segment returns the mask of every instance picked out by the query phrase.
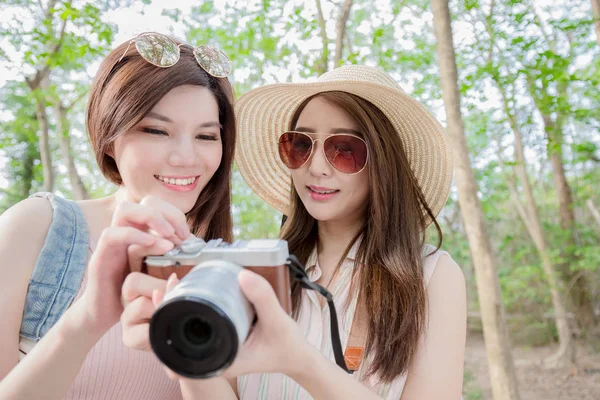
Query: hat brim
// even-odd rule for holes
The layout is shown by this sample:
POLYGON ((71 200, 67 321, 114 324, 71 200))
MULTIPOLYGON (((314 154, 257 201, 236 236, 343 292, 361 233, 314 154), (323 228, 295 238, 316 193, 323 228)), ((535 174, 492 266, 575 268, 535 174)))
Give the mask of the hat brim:
MULTIPOLYGON (((339 91, 350 93, 369 101, 381 110, 388 118, 396 129, 400 137, 412 170, 422 190, 426 200, 434 216, 438 215, 447 200, 451 187, 453 171, 451 150, 443 127, 425 108, 422 104, 399 90, 374 83, 359 81, 327 81, 307 83, 287 83, 268 85, 252 90, 241 97, 236 103, 236 116, 239 134, 235 160, 243 178, 255 193, 274 208, 287 215, 289 211, 291 178, 290 171, 279 158, 277 141, 281 134, 290 129, 291 118, 301 103, 308 98, 322 92, 339 91)), ((427 217, 427 226, 432 222, 427 217)))

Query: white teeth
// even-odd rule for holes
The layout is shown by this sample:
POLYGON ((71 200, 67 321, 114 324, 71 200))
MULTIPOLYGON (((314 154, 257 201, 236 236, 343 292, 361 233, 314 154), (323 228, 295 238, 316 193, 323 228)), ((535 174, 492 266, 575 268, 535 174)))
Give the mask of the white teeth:
POLYGON ((168 178, 160 176, 157 176, 159 180, 172 185, 185 186, 190 185, 194 182, 196 178, 176 179, 172 178, 168 178))
POLYGON ((337 190, 320 191, 319 191, 312 189, 310 189, 314 192, 320 194, 330 194, 336 192, 337 190))

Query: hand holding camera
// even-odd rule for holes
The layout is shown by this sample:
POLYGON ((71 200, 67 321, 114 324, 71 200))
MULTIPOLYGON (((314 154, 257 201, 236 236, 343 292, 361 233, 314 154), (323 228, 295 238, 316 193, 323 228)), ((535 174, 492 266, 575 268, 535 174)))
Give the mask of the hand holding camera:
POLYGON ((327 298, 330 307, 332 327, 332 343, 338 365, 346 370, 340 345, 336 314, 331 293, 308 280, 303 268, 294 257, 288 254, 287 241, 263 239, 234 242, 230 244, 218 239, 206 242, 191 235, 187 240, 162 255, 145 257, 142 270, 147 274, 132 273, 126 281, 123 290, 126 306, 122 319, 124 342, 133 348, 144 349, 151 348, 164 365, 179 376, 204 379, 224 374, 229 377, 256 372, 291 372, 301 366, 304 356, 315 349, 307 343, 291 316, 290 275, 299 280, 302 288, 316 290, 327 298), (164 289, 166 276, 176 276, 183 278, 168 291, 164 289))
POLYGON ((245 342, 256 316, 254 307, 244 294, 237 279, 245 268, 261 276, 269 283, 271 292, 276 294, 275 304, 287 314, 291 313, 290 281, 289 270, 286 264, 289 255, 286 241, 263 239, 259 240, 239 241, 229 244, 219 239, 206 242, 192 236, 179 245, 161 256, 148 256, 145 260, 145 268, 149 275, 163 278, 174 272, 183 279, 166 295, 151 320, 149 338, 153 351, 164 364, 179 375, 195 378, 207 378, 218 375, 233 363, 240 348, 245 342))
POLYGON ((105 332, 117 322, 122 311, 121 290, 125 277, 133 270, 140 270, 143 257, 149 254, 163 254, 173 247, 174 236, 178 237, 180 242, 190 234, 183 213, 171 205, 155 197, 147 197, 139 203, 123 203, 118 206, 113 215, 111 225, 102 232, 88 265, 86 288, 81 298, 77 301, 80 305, 73 309, 79 313, 78 318, 86 322, 82 324, 88 330, 99 334, 105 332))

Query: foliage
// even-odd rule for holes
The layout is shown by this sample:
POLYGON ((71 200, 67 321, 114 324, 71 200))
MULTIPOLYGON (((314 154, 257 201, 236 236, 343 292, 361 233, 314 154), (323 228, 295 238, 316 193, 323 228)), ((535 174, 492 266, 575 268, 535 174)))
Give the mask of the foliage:
MULTIPOLYGON (((557 198, 546 148, 560 152, 573 194, 577 226, 576 261, 569 268, 590 278, 594 303, 600 305, 600 226, 596 224, 585 202, 591 200, 600 208, 600 134, 600 49, 595 40, 589 0, 564 0, 542 7, 532 0, 471 0, 453 3, 455 45, 463 112, 471 160, 479 185, 484 214, 498 260, 500 283, 508 315, 526 315, 530 321, 545 325, 552 306, 539 256, 516 210, 507 185, 507 177, 513 164, 514 140, 509 118, 513 118, 523 137, 529 178, 554 260, 558 260, 565 236, 559 225, 557 198), (564 143, 548 141, 542 123, 545 114, 557 122, 564 143)), ((43 178, 38 147, 38 125, 33 94, 24 81, 45 66, 51 70, 49 86, 41 92, 48 105, 54 161, 59 177, 56 189, 70 196, 71 189, 57 144, 56 121, 51 105, 59 101, 75 104, 70 113, 75 161, 93 198, 115 190, 97 175, 95 163, 85 137, 82 104, 77 102, 90 85, 87 69, 111 49, 116 28, 106 17, 108 10, 126 7, 130 2, 46 1, 9 0, 2 8, 20 18, 0 23, 0 63, 20 75, 0 88, 0 162, 7 185, 0 190, 0 212, 41 187, 43 178), (66 27, 58 52, 52 52, 63 23, 66 27), (51 6, 42 12, 38 5, 51 6)), ((316 78, 321 72, 334 67, 336 24, 341 2, 321 0, 328 42, 325 55, 315 3, 296 0, 204 1, 189 12, 177 8, 162 10, 172 21, 172 27, 183 27, 187 41, 196 44, 213 43, 225 51, 234 63, 232 79, 238 97, 254 87, 265 84, 316 78)), ((423 102, 430 111, 444 121, 438 67, 428 0, 379 1, 355 0, 352 7, 340 62, 378 65, 394 76, 406 92, 423 102)), ((253 194, 236 170, 233 177, 233 212, 237 237, 276 237, 282 216, 253 194)), ((462 267, 469 283, 469 310, 477 310, 475 279, 455 188, 438 219, 444 231, 444 247, 462 267)), ((429 242, 436 243, 435 234, 430 230, 429 242)))

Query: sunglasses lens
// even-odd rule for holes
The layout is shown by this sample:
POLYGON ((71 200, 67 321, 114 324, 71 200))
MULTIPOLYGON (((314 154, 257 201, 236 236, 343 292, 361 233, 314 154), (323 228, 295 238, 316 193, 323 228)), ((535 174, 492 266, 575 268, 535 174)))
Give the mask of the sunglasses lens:
POLYGON ((147 33, 136 38, 135 44, 139 53, 144 59, 153 64, 160 67, 169 67, 175 64, 179 59, 179 49, 176 43, 169 38, 163 35, 155 33, 147 33))
POLYGON ((289 169, 296 169, 302 166, 310 156, 312 148, 312 141, 309 136, 298 132, 287 132, 280 136, 278 147, 279 149, 279 154, 282 161, 289 169))
POLYGON ((225 53, 211 46, 204 45, 195 49, 194 54, 197 61, 206 72, 215 77, 222 78, 226 77, 232 72, 232 63, 225 53))
POLYGON ((349 135, 337 135, 329 136, 324 142, 324 148, 326 157, 334 168, 343 173, 350 174, 354 174, 359 172, 365 167, 367 160, 367 150, 366 143, 357 137, 349 135))

